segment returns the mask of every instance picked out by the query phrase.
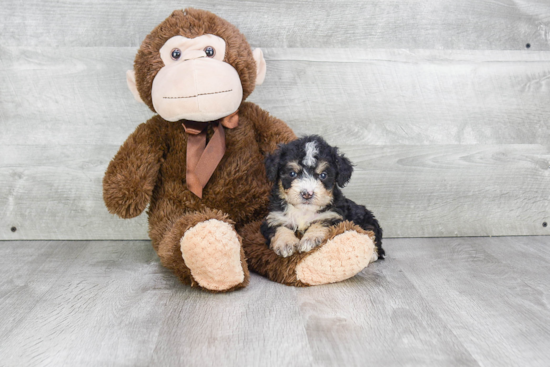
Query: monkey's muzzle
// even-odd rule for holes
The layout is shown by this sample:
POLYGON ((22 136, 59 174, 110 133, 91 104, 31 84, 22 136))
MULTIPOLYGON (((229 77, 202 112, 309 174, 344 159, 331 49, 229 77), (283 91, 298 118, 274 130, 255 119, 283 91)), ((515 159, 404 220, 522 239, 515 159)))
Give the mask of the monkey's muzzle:
POLYGON ((243 90, 238 73, 229 63, 209 58, 196 58, 170 65, 161 69, 154 79, 152 87, 152 99, 155 110, 161 117, 168 121, 177 121, 183 119, 197 121, 212 121, 227 116, 236 111, 242 102, 243 90))

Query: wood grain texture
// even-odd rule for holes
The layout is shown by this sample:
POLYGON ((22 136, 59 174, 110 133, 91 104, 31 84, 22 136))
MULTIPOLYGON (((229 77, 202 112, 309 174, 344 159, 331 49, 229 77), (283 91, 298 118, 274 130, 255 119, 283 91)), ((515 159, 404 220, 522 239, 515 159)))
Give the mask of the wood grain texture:
POLYGON ((286 287, 252 274, 249 288, 229 294, 209 294, 181 285, 169 271, 161 266, 149 241, 34 242, 0 241, 0 275, 6 280, 0 283, 0 352, 3 366, 183 366, 341 366, 346 365, 404 366, 502 366, 515 365, 546 366, 550 359, 550 311, 547 300, 550 271, 549 236, 543 237, 433 239, 395 239, 386 241, 387 259, 370 265, 356 277, 337 284, 307 288, 286 287))
MULTIPOLYGON (((477 362, 457 339, 452 330, 442 322, 434 309, 419 296, 418 292, 391 259, 369 265, 367 269, 355 277, 343 283, 302 289, 297 293, 301 312, 305 320, 305 326, 315 366, 447 366, 478 366, 477 362)), ((389 241, 388 251, 393 251, 392 241, 389 241)))
MULTIPOLYGON (((480 51, 330 50, 303 50, 267 49, 265 53, 269 70, 265 83, 257 88, 250 99, 275 116, 284 120, 299 134, 312 133, 322 134, 337 145, 354 143, 375 145, 396 144, 546 144, 550 139, 550 103, 550 52, 480 51)), ((134 100, 126 85, 125 71, 132 66, 135 48, 0 48, 0 144, 121 144, 138 124, 153 116, 148 108, 134 100)))
POLYGON ((284 1, 254 0, 242 2, 191 0, 184 3, 176 1, 141 1, 137 3, 128 0, 113 2, 105 0, 65 1, 13 1, 3 0, 0 7, 0 44, 12 46, 138 46, 147 34, 174 10, 184 7, 194 7, 212 11, 236 25, 247 36, 250 43, 257 47, 346 47, 456 49, 524 49, 528 42, 533 50, 550 50, 550 4, 544 0, 464 0, 459 2, 451 0, 425 1, 408 0, 400 1, 354 0, 284 1))
MULTIPOLYGON (((254 46, 263 46, 268 66, 267 79, 249 99, 288 123, 298 134, 318 133, 337 145, 359 165, 346 194, 370 207, 381 220, 387 236, 433 236, 549 234, 541 223, 549 220, 548 185, 550 126, 550 80, 549 3, 543 0, 438 2, 320 1, 285 1, 250 1, 243 3, 197 1, 184 4, 212 10, 238 25, 254 46)), ((135 127, 152 116, 152 111, 134 101, 126 86, 125 76, 143 36, 172 11, 184 5, 173 2, 66 2, 0 2, 0 239, 146 239, 147 226, 144 216, 126 222, 106 213, 101 196, 101 179, 109 160, 135 127)))
POLYGON ((46 239, 51 238, 74 239, 148 239, 146 215, 130 220, 124 220, 108 213, 102 198, 102 182, 104 173, 109 162, 117 151, 119 146, 91 145, 78 146, 74 145, 61 146, 54 150, 50 144, 37 146, 0 146, 0 207, 1 239, 46 239), (11 227, 16 227, 16 232, 12 232, 11 227))
POLYGON ((550 113, 550 53, 502 52, 488 51, 358 50, 267 50, 268 64, 272 76, 265 88, 260 87, 252 97, 273 114, 283 119, 299 133, 320 133, 338 145, 354 143, 382 145, 387 144, 496 144, 533 143, 546 144, 550 135, 548 120, 550 113))
POLYGON ((113 143, 110 137, 125 137, 117 140, 120 144, 138 124, 152 117, 152 112, 144 105, 128 98, 128 90, 124 76, 127 68, 132 68, 135 49, 100 49, 90 48, 40 49, 0 48, 0 126, 5 129, 1 135, 0 142, 4 143, 8 141, 18 144, 48 144, 54 147, 58 145, 113 143))
POLYGON ((21 321, 35 308, 37 303, 45 296, 64 273, 65 269, 71 265, 86 247, 84 243, 72 242, 43 242, 0 242, 0 249, 0 313, 1 317, 0 328, 0 345, 6 340, 13 329, 18 327, 21 321))
POLYGON ((546 145, 456 145, 438 146, 342 146, 343 150, 356 165, 356 171, 349 185, 344 191, 348 197, 369 207, 380 220, 386 234, 391 237, 481 236, 491 236, 539 234, 550 234, 549 228, 542 225, 550 220, 550 206, 548 202, 550 178, 550 147, 546 145))
MULTIPOLYGON (((127 242, 123 243, 111 242, 77 243, 83 250, 75 260, 68 261, 57 268, 58 278, 54 286, 40 298, 5 338, 0 341, 0 351, 3 366, 49 366, 143 365, 150 358, 163 316, 164 309, 176 288, 175 279, 159 265, 157 257, 149 243, 127 242)), ((33 265, 21 268, 22 272, 35 272, 33 265)), ((30 280, 35 281, 43 275, 38 272, 30 280)), ((20 243, 24 249, 27 243, 20 243)), ((58 261, 64 258, 58 255, 58 261)), ((11 311, 5 317, 10 317, 11 311)))
POLYGON ((296 288, 283 286, 263 279, 253 273, 250 286, 241 291, 227 294, 222 294, 213 301, 213 295, 184 287, 171 297, 169 311, 164 314, 159 334, 150 364, 157 366, 291 366, 312 366, 313 358, 304 324, 298 304, 296 288))
MULTIPOLYGON (((543 227, 542 222, 550 222, 550 212, 547 199, 550 195, 550 149, 548 145, 510 145, 373 146, 344 145, 340 148, 356 165, 350 184, 344 190, 347 196, 371 209, 379 219, 387 237, 478 236, 548 234, 548 227, 543 227)), ((0 149, 0 239, 147 239, 147 227, 145 215, 129 220, 123 220, 109 214, 103 204, 101 183, 106 166, 119 147, 108 145, 69 145, 57 150, 48 145, 29 146, 3 145, 0 149), (16 232, 11 231, 12 226, 17 228, 16 232)))
MULTIPOLYGON (((471 238, 471 246, 478 246, 489 254, 516 271, 520 271, 522 281, 541 294, 547 295, 550 291, 550 286, 547 275, 550 270, 550 265, 546 260, 550 255, 550 246, 548 246, 548 239, 544 237, 534 237, 529 239, 529 241, 519 241, 512 237, 505 237, 500 242, 498 238, 489 239, 477 238, 471 238), (518 257, 518 251, 522 253, 518 257)), ((544 296, 546 302, 548 296, 544 296)))
POLYGON ((533 263, 519 260, 531 251, 546 253, 546 257, 540 257, 538 262, 545 265, 536 269, 542 276, 548 269, 548 254, 546 249, 550 243, 548 238, 535 240, 520 237, 507 239, 491 238, 471 240, 467 238, 455 239, 421 239, 397 240, 393 243, 400 249, 395 255, 398 266, 421 294, 450 328, 475 359, 483 366, 523 365, 536 366, 547 366, 550 360, 550 326, 550 309, 547 301, 549 288, 538 288, 531 285, 533 263), (491 248, 491 252, 507 254, 505 263, 501 261, 502 256, 493 256, 485 247, 491 248), (538 250, 526 250, 533 247, 538 250))

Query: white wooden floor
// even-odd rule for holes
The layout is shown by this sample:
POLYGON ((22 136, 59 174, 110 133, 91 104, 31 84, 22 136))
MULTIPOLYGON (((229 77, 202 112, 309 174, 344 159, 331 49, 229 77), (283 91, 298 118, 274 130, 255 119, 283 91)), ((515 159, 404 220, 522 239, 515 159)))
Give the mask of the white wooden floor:
POLYGON ((180 285, 160 264, 148 241, 83 241, 79 242, 11 241, 0 242, 0 366, 314 366, 550 366, 550 237, 502 237, 498 238, 386 239, 387 260, 373 264, 358 276, 340 284, 299 289, 276 284, 254 275, 247 289, 229 294, 209 294, 180 285))

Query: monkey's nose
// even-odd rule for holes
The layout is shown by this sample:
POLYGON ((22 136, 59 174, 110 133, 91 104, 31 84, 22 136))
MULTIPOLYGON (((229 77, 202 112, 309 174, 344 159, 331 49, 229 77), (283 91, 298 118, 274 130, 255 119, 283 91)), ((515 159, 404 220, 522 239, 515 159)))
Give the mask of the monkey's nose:
POLYGON ((303 190, 302 192, 301 190, 301 195, 304 199, 308 200, 312 198, 314 194, 313 192, 305 190, 303 190))

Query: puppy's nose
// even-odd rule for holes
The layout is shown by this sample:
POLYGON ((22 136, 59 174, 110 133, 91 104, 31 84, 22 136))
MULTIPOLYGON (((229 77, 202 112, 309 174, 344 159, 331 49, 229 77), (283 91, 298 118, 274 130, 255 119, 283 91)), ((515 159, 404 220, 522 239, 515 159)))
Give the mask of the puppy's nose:
POLYGON ((313 192, 305 190, 303 190, 302 192, 301 190, 301 195, 304 199, 308 200, 312 198, 313 196, 313 192))

